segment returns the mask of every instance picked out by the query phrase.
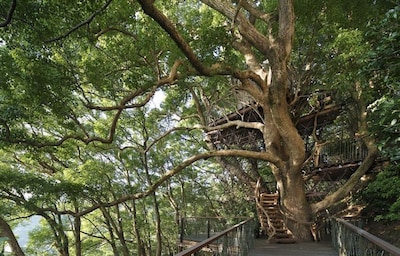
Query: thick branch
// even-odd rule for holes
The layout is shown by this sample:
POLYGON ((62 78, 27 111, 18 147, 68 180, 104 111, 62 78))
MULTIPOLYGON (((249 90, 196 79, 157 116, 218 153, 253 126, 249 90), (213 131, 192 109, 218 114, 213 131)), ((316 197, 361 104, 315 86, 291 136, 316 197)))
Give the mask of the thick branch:
POLYGON ((278 40, 280 43, 281 49, 280 56, 286 59, 289 57, 292 48, 292 44, 294 36, 294 22, 295 18, 293 4, 293 0, 279 0, 279 25, 278 40))
POLYGON ((330 206, 342 199, 346 197, 360 181, 360 179, 370 168, 373 165, 378 154, 378 149, 370 149, 368 154, 366 158, 363 162, 346 182, 346 183, 333 193, 327 196, 321 201, 314 204, 311 207, 314 213, 316 213, 326 209, 330 206))
MULTIPOLYGON (((257 80, 258 84, 257 85, 262 89, 263 93, 267 93, 268 89, 267 87, 268 83, 268 81, 266 81, 267 76, 267 72, 265 71, 261 65, 259 60, 256 57, 252 49, 251 50, 251 45, 244 41, 242 42, 233 42, 233 46, 242 53, 245 58, 245 61, 251 71, 252 71, 260 77, 261 78, 257 80)), ((261 96, 264 97, 264 95, 261 96)))
MULTIPOLYGON (((111 207, 125 202, 130 200, 134 200, 144 198, 150 195, 156 191, 158 187, 159 187, 172 177, 179 173, 187 167, 196 162, 203 159, 207 159, 211 157, 222 157, 235 156, 262 160, 272 162, 277 162, 279 159, 274 155, 267 152, 259 152, 244 150, 221 150, 217 151, 212 151, 199 154, 191 157, 180 164, 174 168, 164 174, 145 191, 134 194, 127 195, 119 198, 119 199, 106 203, 98 203, 80 212, 76 212, 69 210, 60 211, 53 208, 36 208, 43 212, 47 211, 52 212, 58 215, 67 214, 76 217, 84 216, 102 207, 111 207)), ((14 200, 11 197, 10 200, 14 200)))
POLYGON ((213 0, 202 0, 202 2, 221 13, 223 15, 228 19, 231 20, 235 19, 235 25, 237 23, 240 34, 253 46, 263 54, 267 56, 271 56, 273 48, 273 39, 265 36, 257 30, 245 16, 241 13, 236 13, 236 9, 227 1, 213 0))
POLYGON ((263 124, 259 122, 246 122, 238 120, 233 120, 231 121, 227 121, 229 122, 219 125, 210 127, 208 126, 196 126, 196 128, 199 128, 204 130, 207 131, 222 130, 230 127, 235 126, 238 128, 242 128, 255 129, 262 131, 264 124, 263 124))
POLYGON ((276 13, 266 13, 254 7, 246 1, 242 1, 241 6, 245 9, 253 16, 258 18, 266 23, 269 23, 274 16, 276 16, 276 13))
POLYGON ((4 22, 0 23, 0 27, 5 27, 11 23, 12 17, 14 12, 16 8, 17 2, 17 0, 13 0, 4 22))
POLYGON ((23 256, 25 255, 18 242, 11 228, 7 222, 1 217, 0 218, 0 237, 6 237, 9 239, 8 242, 11 248, 14 255, 19 256, 23 256))
POLYGON ((211 157, 215 157, 236 156, 248 158, 258 159, 266 161, 275 162, 277 161, 276 156, 271 155, 267 152, 257 152, 245 150, 221 150, 219 151, 212 151, 199 154, 188 159, 183 162, 168 172, 167 172, 159 179, 149 187, 147 191, 131 195, 127 195, 116 200, 108 203, 101 204, 95 205, 89 208, 84 211, 74 214, 76 216, 82 216, 92 212, 97 209, 101 206, 105 207, 109 207, 125 202, 125 201, 138 199, 146 197, 152 194, 159 187, 166 181, 183 170, 184 169, 194 163, 202 159, 207 159, 211 157))
POLYGON ((191 64, 200 74, 205 75, 211 75, 211 70, 204 66, 201 62, 197 57, 187 42, 178 31, 173 23, 158 9, 154 6, 153 1, 139 0, 138 1, 142 7, 143 11, 157 22, 169 35, 174 41, 179 48, 187 58, 191 64))

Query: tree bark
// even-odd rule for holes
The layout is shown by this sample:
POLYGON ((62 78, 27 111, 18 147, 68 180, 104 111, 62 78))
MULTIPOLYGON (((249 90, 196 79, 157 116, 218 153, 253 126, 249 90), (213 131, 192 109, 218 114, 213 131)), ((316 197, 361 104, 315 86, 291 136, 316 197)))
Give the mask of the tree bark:
POLYGON ((134 233, 136 237, 137 243, 137 255, 140 256, 144 256, 146 255, 145 248, 143 244, 143 241, 140 232, 139 228, 137 215, 136 202, 135 200, 132 200, 132 209, 133 221, 132 221, 134 233))
POLYGON ((6 237, 10 240, 7 241, 11 248, 13 253, 17 256, 23 256, 25 255, 16 238, 11 228, 7 222, 2 218, 0 216, 0 237, 6 237))

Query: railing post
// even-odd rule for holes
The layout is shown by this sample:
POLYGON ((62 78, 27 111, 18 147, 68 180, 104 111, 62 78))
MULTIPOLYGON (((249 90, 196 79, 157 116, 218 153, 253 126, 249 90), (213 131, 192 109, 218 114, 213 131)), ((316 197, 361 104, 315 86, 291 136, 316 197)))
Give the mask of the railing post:
POLYGON ((182 218, 184 217, 180 218, 180 241, 182 244, 183 240, 184 225, 183 223, 184 219, 184 218, 182 218))
POLYGON ((210 231, 211 227, 210 224, 210 220, 208 217, 207 222, 207 238, 211 237, 210 236, 210 231))
POLYGON ((339 253, 339 256, 356 256, 360 255, 377 256, 389 255, 394 256, 400 256, 400 248, 390 244, 387 242, 371 234, 366 231, 355 226, 342 219, 334 218, 330 220, 334 223, 332 224, 333 232, 332 241, 333 245, 339 253))

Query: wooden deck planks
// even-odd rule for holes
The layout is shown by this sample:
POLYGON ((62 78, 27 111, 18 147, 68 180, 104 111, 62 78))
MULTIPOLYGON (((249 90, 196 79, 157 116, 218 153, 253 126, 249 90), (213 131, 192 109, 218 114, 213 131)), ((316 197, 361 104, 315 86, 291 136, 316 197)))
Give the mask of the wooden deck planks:
POLYGON ((284 244, 268 244, 265 239, 256 239, 254 244, 254 248, 249 252, 249 256, 292 256, 290 255, 299 256, 338 256, 338 254, 329 242, 314 242, 306 243, 284 244))

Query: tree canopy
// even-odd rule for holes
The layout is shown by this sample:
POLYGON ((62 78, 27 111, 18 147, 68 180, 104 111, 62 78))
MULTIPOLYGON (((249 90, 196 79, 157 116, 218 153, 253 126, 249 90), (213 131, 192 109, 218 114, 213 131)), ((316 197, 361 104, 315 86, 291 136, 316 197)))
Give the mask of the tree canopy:
POLYGON ((300 240, 310 239, 309 226, 316 214, 340 201, 352 191, 377 158, 379 152, 398 162, 399 128, 399 4, 394 1, 277 1, 258 0, 254 1, 181 0, 135 1, 110 0, 96 1, 34 1, 0 0, 0 206, 0 219, 11 225, 35 215, 41 216, 41 226, 31 234, 34 242, 25 249, 31 255, 132 255, 164 255, 175 252, 175 243, 181 218, 188 216, 249 216, 254 214, 253 189, 258 180, 276 182, 290 227, 300 240), (339 136, 349 138, 361 138, 368 148, 368 155, 352 177, 341 188, 316 202, 307 201, 302 171, 310 164, 306 143, 317 149, 320 144, 334 140, 339 136), (321 100, 326 98, 344 109, 334 123, 322 136, 316 128, 304 138, 295 127, 300 117, 321 111, 321 100), (262 134, 262 142, 220 148, 207 139, 206 132, 219 131, 230 127, 253 129, 262 134), (263 110, 257 112, 261 121, 249 122, 242 120, 228 121, 228 115, 255 104, 263 110), (222 119, 227 122, 217 125, 212 125, 222 119))

